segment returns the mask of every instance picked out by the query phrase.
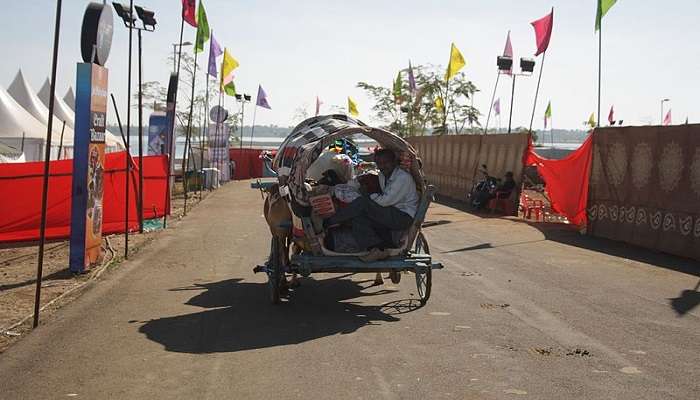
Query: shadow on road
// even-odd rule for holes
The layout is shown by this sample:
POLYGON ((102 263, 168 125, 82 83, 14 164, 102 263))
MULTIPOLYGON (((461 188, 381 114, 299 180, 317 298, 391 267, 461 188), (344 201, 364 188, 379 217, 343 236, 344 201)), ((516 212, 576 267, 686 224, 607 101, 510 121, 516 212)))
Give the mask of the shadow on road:
POLYGON ((700 292, 697 290, 700 289, 700 280, 695 288, 682 291, 679 297, 675 298, 669 299, 672 307, 681 318, 683 316, 694 309, 700 302, 700 292))
POLYGON ((205 310, 188 314, 151 320, 140 327, 139 331, 151 340, 162 344, 167 351, 189 353, 206 353, 229 352, 296 344, 332 335, 351 333, 367 325, 399 321, 394 315, 418 309, 412 300, 403 300, 378 306, 358 304, 350 300, 370 296, 375 296, 394 292, 385 289, 366 292, 360 283, 349 279, 332 278, 323 280, 305 279, 301 287, 292 294, 292 300, 277 306, 271 305, 267 298, 267 283, 244 282, 241 278, 171 289, 175 291, 187 291, 200 292, 185 303, 189 305, 204 308, 205 310))

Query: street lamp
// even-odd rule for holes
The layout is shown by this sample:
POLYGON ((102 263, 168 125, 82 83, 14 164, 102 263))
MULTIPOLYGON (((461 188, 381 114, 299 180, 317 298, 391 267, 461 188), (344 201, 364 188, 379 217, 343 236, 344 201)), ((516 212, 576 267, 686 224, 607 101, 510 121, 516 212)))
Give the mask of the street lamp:
POLYGON ((244 112, 244 108, 245 104, 250 102, 252 98, 251 95, 245 94, 237 94, 236 93, 235 98, 237 102, 241 103, 241 125, 240 146, 241 150, 243 146, 243 134, 244 112))
POLYGON ((664 104, 665 102, 669 102, 671 100, 668 98, 663 98, 660 103, 661 105, 661 110, 660 119, 661 123, 659 124, 663 125, 664 117, 664 104))
MULTIPOLYGON (((131 0, 128 6, 124 4, 113 2, 113 5, 117 13, 122 19, 130 32, 135 29, 138 34, 138 67, 139 71, 138 80, 138 87, 139 133, 138 151, 139 157, 139 188, 138 195, 139 231, 143 234, 143 185, 144 181, 143 176, 143 107, 142 100, 143 96, 142 87, 142 31, 154 32, 157 23, 154 11, 149 10, 139 6, 135 6, 131 0), (137 26, 137 19, 134 15, 134 8, 136 10, 136 14, 142 23, 141 27, 137 26)), ((130 42, 129 67, 129 96, 131 85, 131 39, 130 42)), ((130 127, 130 108, 127 111, 127 141, 130 127)), ((127 174, 127 192, 128 190, 128 172, 127 174)), ((130 107, 130 100, 128 100, 128 107, 130 107)))
POLYGON ((521 73, 516 73, 511 70, 512 66, 512 59, 509 57, 502 56, 497 58, 497 62, 499 69, 499 73, 504 72, 505 66, 509 63, 505 59, 510 59, 509 68, 508 69, 512 78, 512 85, 511 102, 509 114, 509 118, 508 133, 511 133, 514 98, 516 77, 519 76, 531 76, 534 70, 535 64, 535 60, 528 58, 520 58, 520 65, 521 73))
POLYGON ((177 54, 176 50, 179 46, 181 53, 181 48, 185 46, 190 46, 194 43, 187 41, 181 44, 177 43, 172 43, 173 49, 173 72, 176 72, 176 64, 177 54))

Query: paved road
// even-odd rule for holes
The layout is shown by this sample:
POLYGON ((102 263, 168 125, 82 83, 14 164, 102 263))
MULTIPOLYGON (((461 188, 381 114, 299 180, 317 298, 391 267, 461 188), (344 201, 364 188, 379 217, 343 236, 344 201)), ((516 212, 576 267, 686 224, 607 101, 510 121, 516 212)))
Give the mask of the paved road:
POLYGON ((370 287, 372 277, 323 275, 305 281, 289 302, 276 307, 268 304, 264 276, 252 274, 252 268, 268 251, 268 236, 260 210, 260 196, 237 182, 214 193, 177 226, 102 281, 0 357, 0 399, 108 398, 113 399, 285 399, 289 398, 342 399, 686 399, 697 398, 700 387, 700 334, 698 273, 689 262, 584 237, 558 228, 540 228, 515 220, 476 217, 442 205, 433 206, 428 219, 436 224, 425 230, 434 254, 447 268, 435 273, 433 296, 427 307, 415 309, 413 275, 405 275, 399 286, 370 287))

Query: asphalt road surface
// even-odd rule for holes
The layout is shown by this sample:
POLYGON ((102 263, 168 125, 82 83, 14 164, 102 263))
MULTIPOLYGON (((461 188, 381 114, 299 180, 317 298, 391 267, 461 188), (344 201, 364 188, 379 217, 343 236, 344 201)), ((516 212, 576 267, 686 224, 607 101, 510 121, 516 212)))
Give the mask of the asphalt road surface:
POLYGON ((162 233, 156 241, 42 324, 38 329, 0 356, 0 399, 14 399, 350 399, 700 399, 700 294, 697 290, 700 268, 692 262, 586 237, 560 227, 535 225, 512 219, 477 217, 440 204, 431 207, 425 232, 435 258, 445 264, 445 270, 435 272, 432 298, 424 308, 417 307, 413 274, 405 274, 400 284, 371 287, 373 275, 319 275, 307 280, 280 306, 269 305, 264 275, 251 272, 269 251, 269 235, 261 211, 261 196, 244 182, 227 185, 207 198, 176 227, 162 233))

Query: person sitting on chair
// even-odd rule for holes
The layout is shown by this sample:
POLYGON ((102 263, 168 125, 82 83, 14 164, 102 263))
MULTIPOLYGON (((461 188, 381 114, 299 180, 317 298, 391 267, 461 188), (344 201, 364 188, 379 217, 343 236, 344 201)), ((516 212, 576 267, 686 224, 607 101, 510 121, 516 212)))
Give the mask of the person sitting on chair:
POLYGON ((417 208, 419 199, 415 181, 410 173, 398 167, 397 157, 393 151, 388 149, 382 149, 375 152, 375 161, 379 170, 379 182, 382 193, 367 194, 365 188, 361 189, 363 195, 351 202, 347 207, 339 209, 335 215, 327 219, 323 224, 327 227, 350 222, 354 239, 362 250, 369 250, 369 254, 361 259, 366 262, 379 260, 389 257, 388 249, 395 246, 391 238, 391 230, 407 230, 413 223, 417 208))
POLYGON ((504 177, 504 181, 498 185, 495 195, 493 196, 499 199, 505 199, 509 198, 513 190, 515 189, 516 185, 514 178, 513 172, 507 171, 504 177))

